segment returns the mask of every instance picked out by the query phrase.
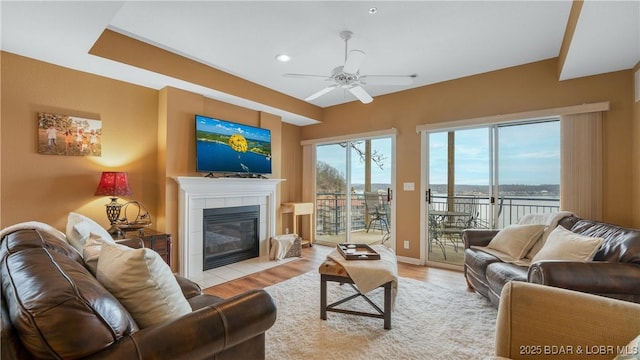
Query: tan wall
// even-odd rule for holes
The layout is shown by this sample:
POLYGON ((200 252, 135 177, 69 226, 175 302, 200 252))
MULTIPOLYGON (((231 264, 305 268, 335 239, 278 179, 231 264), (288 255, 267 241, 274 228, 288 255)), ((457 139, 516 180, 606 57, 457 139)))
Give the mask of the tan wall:
MULTIPOLYGON (((398 128, 397 149, 397 183, 410 182, 420 184, 420 137, 416 130, 417 125, 575 105, 592 102, 611 101, 611 110, 604 116, 605 122, 604 157, 605 179, 604 220, 622 225, 633 225, 632 206, 633 202, 629 195, 632 191, 631 151, 632 147, 632 106, 629 94, 632 88, 630 71, 624 71, 561 82, 557 81, 557 60, 553 59, 441 83, 375 98, 371 104, 365 105, 357 101, 324 109, 323 123, 302 128, 302 140, 393 128, 398 128)), ((420 222, 420 205, 424 197, 417 191, 410 192, 398 190, 396 198, 397 219, 396 230, 396 244, 402 244, 403 240, 410 240, 410 250, 404 250, 402 246, 396 246, 399 255, 408 257, 419 258, 420 222)))
MULTIPOLYGON (((282 151, 282 178, 287 180, 281 184, 281 203, 292 202, 302 202, 302 149, 300 145, 301 137, 301 128, 290 124, 283 124, 282 131, 282 147, 288 151, 282 151)), ((293 228, 291 216, 284 216, 282 219, 282 226, 279 233, 284 233, 287 228, 290 230, 293 228)), ((303 220, 299 218, 299 223, 303 220)), ((304 216, 299 217, 304 219, 304 216)))
MULTIPOLYGON (((178 247, 177 226, 178 196, 174 176, 203 176, 195 171, 194 115, 199 113, 249 125, 268 128, 272 131, 273 177, 288 179, 280 185, 278 197, 283 201, 293 201, 299 198, 301 173, 300 168, 300 131, 298 127, 282 123, 280 117, 206 98, 200 95, 173 88, 165 88, 158 91, 60 67, 8 53, 2 52, 2 101, 0 131, 0 162, 2 166, 1 178, 0 227, 31 220, 46 222, 64 232, 67 214, 72 211, 81 213, 108 227, 104 205, 109 201, 107 197, 93 197, 102 170, 128 171, 133 193, 131 198, 142 202, 151 211, 154 229, 174 234, 174 249, 178 247), (81 157, 42 155, 37 153, 37 113, 43 111, 99 119, 103 122, 102 157, 81 157)), ((173 255, 174 270, 178 268, 178 257, 175 249, 173 255)), ((276 232, 282 232, 281 219, 278 218, 276 232)))
POLYGON ((157 91, 56 66, 8 53, 2 51, 2 112, 0 156, 2 165, 1 211, 0 226, 6 226, 19 222, 33 220, 46 222, 64 231, 68 212, 73 211, 87 215, 104 225, 108 225, 104 205, 110 200, 106 197, 93 197, 102 170, 128 171, 133 194, 130 198, 140 201, 154 211, 157 206, 158 183, 154 176, 156 168, 157 144, 156 140, 158 99, 157 91), (102 120, 102 157, 42 155, 37 152, 37 112, 50 112, 102 120))

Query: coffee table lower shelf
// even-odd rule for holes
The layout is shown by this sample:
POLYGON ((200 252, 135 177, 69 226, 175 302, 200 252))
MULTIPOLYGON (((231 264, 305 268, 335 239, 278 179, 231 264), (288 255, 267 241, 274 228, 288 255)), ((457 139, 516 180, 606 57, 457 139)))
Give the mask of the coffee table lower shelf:
POLYGON ((370 300, 365 294, 361 294, 355 287, 352 279, 345 276, 341 276, 321 274, 321 295, 320 293, 321 303, 320 316, 322 320, 327 320, 327 312, 334 312, 360 316, 379 318, 384 320, 384 329, 391 329, 391 290, 392 282, 383 283, 380 287, 384 288, 384 310, 370 300), (335 302, 331 304, 327 304, 327 281, 350 284, 355 289, 356 293, 341 300, 335 302), (336 308, 340 305, 358 297, 363 297, 372 307, 377 312, 373 313, 336 308))

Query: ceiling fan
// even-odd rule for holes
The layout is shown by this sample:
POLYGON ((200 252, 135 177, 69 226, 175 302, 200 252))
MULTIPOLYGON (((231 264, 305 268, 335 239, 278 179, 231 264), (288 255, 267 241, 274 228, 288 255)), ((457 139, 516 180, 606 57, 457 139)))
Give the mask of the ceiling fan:
POLYGON ((305 101, 311 101, 330 92, 335 89, 340 88, 346 89, 350 92, 363 103, 369 103, 374 100, 361 85, 388 85, 405 86, 413 84, 413 79, 418 75, 361 75, 359 69, 365 58, 366 54, 360 50, 354 50, 348 51, 348 41, 354 34, 350 31, 342 31, 339 36, 345 41, 345 62, 343 66, 339 66, 333 69, 330 76, 303 74, 283 74, 287 77, 300 78, 323 78, 334 83, 306 98, 305 101))

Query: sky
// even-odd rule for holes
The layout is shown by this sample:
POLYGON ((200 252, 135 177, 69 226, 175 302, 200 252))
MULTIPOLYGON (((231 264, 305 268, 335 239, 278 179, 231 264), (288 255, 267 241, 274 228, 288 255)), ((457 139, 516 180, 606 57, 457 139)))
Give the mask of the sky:
MULTIPOLYGON (((391 149, 391 138, 381 138, 379 139, 372 139, 372 152, 376 151, 379 153, 384 154, 385 158, 382 162, 382 170, 376 165, 372 165, 372 183, 376 183, 391 184, 391 162, 392 158, 391 149)), ((321 145, 317 146, 317 160, 326 162, 346 176, 346 149, 338 144, 332 144, 328 145, 321 145)), ((360 158, 356 151, 351 151, 351 184, 364 184, 365 164, 360 158)), ((356 145, 364 151, 364 142, 356 145)))
MULTIPOLYGON (((560 126, 559 121, 498 127, 499 169, 499 184, 518 184, 535 185, 560 183, 560 126)), ((480 128, 455 131, 455 163, 456 183, 467 185, 489 185, 489 128, 480 128)), ((429 134, 429 146, 430 184, 445 184, 447 180, 447 132, 429 134)), ((385 155, 382 170, 374 165, 372 169, 372 183, 391 183, 391 138, 372 139, 372 148, 385 155)), ((346 175, 346 149, 338 144, 317 146, 317 160, 326 162, 346 175)), ((364 184, 364 164, 359 158, 355 151, 352 151, 352 184, 364 184)))
POLYGON ((270 130, 261 128, 258 128, 242 124, 235 123, 223 120, 196 115, 196 128, 205 131, 213 133, 226 135, 241 134, 247 139, 270 142, 270 130))
MULTIPOLYGON (((560 184, 560 128, 559 121, 498 127, 498 176, 500 184, 524 184, 528 185, 555 184, 560 184)), ((474 185, 489 185, 489 128, 480 128, 479 129, 461 130, 455 132, 455 180, 457 184, 474 185)), ((431 134, 429 139, 430 157, 430 184, 447 184, 447 132, 431 134)))

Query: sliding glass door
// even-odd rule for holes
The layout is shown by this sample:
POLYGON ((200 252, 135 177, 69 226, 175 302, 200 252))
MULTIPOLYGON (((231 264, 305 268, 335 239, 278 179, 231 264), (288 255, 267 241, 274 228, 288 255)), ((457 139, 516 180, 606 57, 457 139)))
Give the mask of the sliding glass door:
POLYGON ((316 146, 316 232, 315 241, 322 244, 327 242, 342 243, 347 242, 347 214, 349 202, 349 185, 346 175, 348 171, 347 153, 345 147, 339 143, 316 146))
POLYGON ((427 192, 425 198, 426 217, 424 224, 427 247, 427 261, 457 265, 463 265, 464 253, 461 235, 463 230, 473 228, 502 228, 517 221, 529 213, 547 213, 559 210, 560 156, 560 134, 559 119, 554 118, 527 122, 502 124, 479 128, 454 130, 428 133, 426 137, 427 161, 427 192))
POLYGON ((496 204, 497 220, 494 228, 503 228, 510 224, 517 223, 520 218, 531 213, 547 213, 558 211, 560 195, 560 123, 558 118, 542 121, 511 125, 497 126, 497 144, 498 154, 496 204))
POLYGON ((392 137, 387 137, 357 139, 320 145, 316 145, 316 241, 321 244, 333 246, 338 243, 350 242, 371 244, 380 243, 390 244, 392 221, 392 137))
POLYGON ((491 131, 487 128, 431 133, 428 138, 429 161, 428 174, 428 186, 426 200, 427 217, 426 236, 428 246, 427 259, 431 261, 459 265, 463 264, 464 248, 461 235, 464 229, 474 227, 486 227, 486 222, 491 221, 490 195, 491 191, 491 131))

